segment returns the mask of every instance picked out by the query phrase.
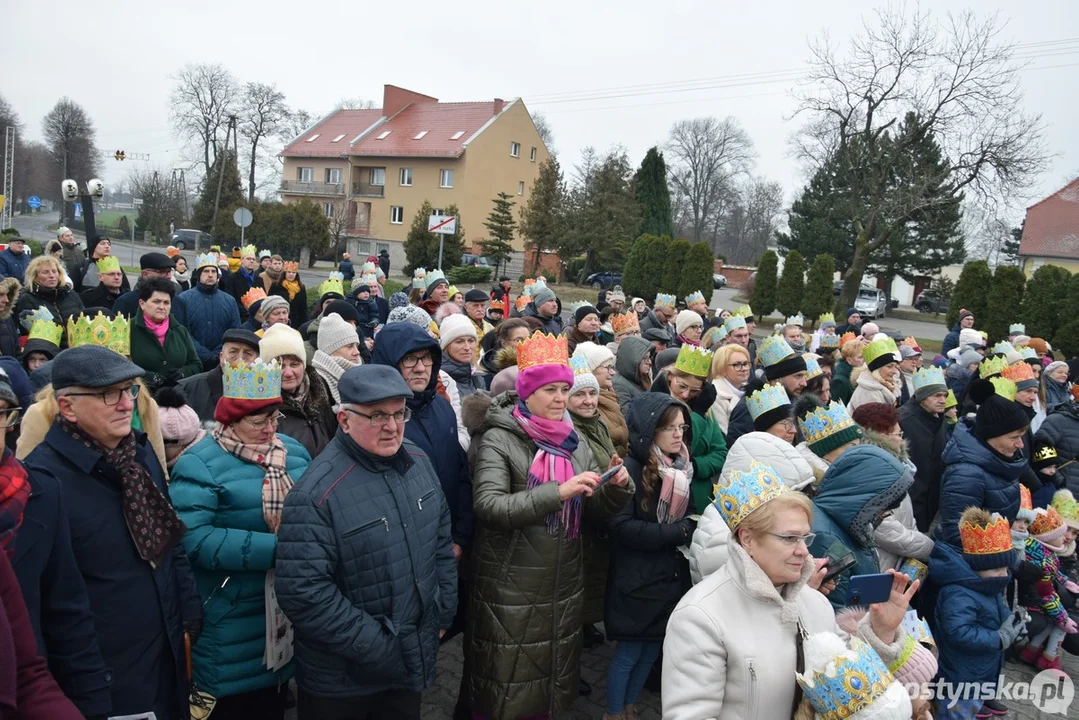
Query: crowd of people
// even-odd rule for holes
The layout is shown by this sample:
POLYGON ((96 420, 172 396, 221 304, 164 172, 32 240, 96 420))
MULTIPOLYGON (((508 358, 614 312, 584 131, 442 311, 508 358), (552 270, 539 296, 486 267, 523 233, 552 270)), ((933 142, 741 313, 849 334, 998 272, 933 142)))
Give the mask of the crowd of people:
MULTIPOLYGON (((301 720, 420 718, 422 693, 433 686, 441 644, 462 635, 463 655, 455 718, 550 718, 593 690, 579 675, 583 649, 613 643, 604 699, 607 720, 636 720, 645 687, 660 693, 664 718, 988 718, 1009 712, 994 692, 1007 657, 1062 675, 1061 652, 1076 652, 1079 411, 1072 385, 1077 364, 1057 360, 1050 345, 1015 323, 1006 338, 987 338, 965 309, 939 357, 927 357, 914 338, 893 338, 852 308, 844 320, 795 316, 759 334, 751 307, 711 310, 703 294, 628 299, 618 286, 567 308, 543 279, 458 290, 439 270, 416 269, 407 292, 386 293, 386 269, 372 256, 357 271, 349 258, 309 295, 294 263, 254 246, 199 254, 191 263, 174 251, 142 255, 138 280, 129 288, 105 238, 91 242, 84 253, 62 227, 57 246, 0 280, 0 715, 28 719, 143 717, 281 718, 294 705, 301 720), (940 681, 975 693, 927 693, 940 681)), ((17 267, 0 252, 0 272, 17 267)))

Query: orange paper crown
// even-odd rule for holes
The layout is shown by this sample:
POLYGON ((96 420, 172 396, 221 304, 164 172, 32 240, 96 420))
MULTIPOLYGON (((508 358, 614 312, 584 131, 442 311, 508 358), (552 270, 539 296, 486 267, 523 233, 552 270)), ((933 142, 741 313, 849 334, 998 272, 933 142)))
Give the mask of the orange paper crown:
POLYGON ((908 336, 901 344, 909 347, 916 351, 921 354, 922 350, 913 336, 908 336))
POLYGON ((991 521, 985 526, 973 524, 968 521, 960 522, 960 534, 963 552, 969 555, 990 555, 1010 551, 1013 547, 1010 527, 1006 518, 995 514, 991 521))
POLYGON ((263 288, 256 287, 252 287, 241 297, 241 301, 245 309, 249 309, 252 304, 267 297, 266 293, 263 288))
POLYGON ((489 311, 499 311, 505 314, 505 302, 502 300, 490 300, 489 305, 489 311))
POLYGON ((1038 511, 1033 522, 1029 525, 1029 532, 1031 536, 1042 535, 1051 532, 1064 525, 1064 521, 1055 508, 1050 504, 1044 511, 1038 511))
POLYGON ((1019 509, 1033 510, 1032 497, 1030 490, 1024 485, 1020 484, 1021 504, 1019 509))
POLYGON ((538 330, 528 338, 518 342, 516 349, 517 364, 518 370, 522 372, 529 368, 544 365, 557 365, 568 366, 569 357, 567 343, 565 336, 557 336, 546 334, 538 330))
POLYGON ((283 266, 283 270, 286 272, 298 272, 299 268, 298 262, 294 261, 286 261, 283 266))
POLYGON ((530 296, 522 294, 517 297, 515 301, 516 309, 520 312, 524 310, 528 305, 531 300, 530 296))
POLYGON ((840 341, 840 347, 842 348, 846 343, 857 339, 857 336, 852 332, 848 331, 841 336, 840 341))
POLYGON ((630 311, 612 315, 610 319, 613 332, 616 336, 628 332, 640 330, 639 320, 635 311, 630 311))
POLYGON ((1024 361, 1006 367, 1001 371, 1001 375, 1005 378, 1017 384, 1021 381, 1028 380, 1035 380, 1032 366, 1024 361))

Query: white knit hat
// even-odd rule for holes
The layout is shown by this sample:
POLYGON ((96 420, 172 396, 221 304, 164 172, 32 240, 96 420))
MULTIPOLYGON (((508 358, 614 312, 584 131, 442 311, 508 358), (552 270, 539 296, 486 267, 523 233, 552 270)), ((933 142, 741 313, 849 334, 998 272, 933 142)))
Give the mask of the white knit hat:
POLYGON ((439 329, 439 335, 440 347, 444 350, 456 339, 466 336, 470 336, 478 339, 477 333, 474 325, 470 319, 465 315, 461 314, 454 314, 448 316, 443 319, 439 329))
POLYGON ((605 346, 589 341, 577 343, 574 356, 581 356, 586 358, 589 368, 593 373, 605 362, 613 361, 615 358, 614 354, 605 346))
POLYGON ((567 395, 571 396, 587 388, 592 388, 599 392, 600 388, 599 383, 594 374, 589 373, 574 374, 574 382, 567 395))
POLYGON ((259 343, 260 358, 265 362, 287 355, 295 356, 306 365, 306 354, 303 339, 299 332, 285 323, 278 323, 267 329, 259 343))
POLYGON ((338 313, 331 313, 320 320, 317 338, 317 348, 327 355, 332 355, 335 351, 350 344, 359 343, 357 330, 352 324, 346 321, 338 313))
POLYGON ((677 333, 681 335, 690 328, 696 326, 701 326, 703 330, 703 318, 697 312, 687 309, 678 313, 675 323, 677 333))

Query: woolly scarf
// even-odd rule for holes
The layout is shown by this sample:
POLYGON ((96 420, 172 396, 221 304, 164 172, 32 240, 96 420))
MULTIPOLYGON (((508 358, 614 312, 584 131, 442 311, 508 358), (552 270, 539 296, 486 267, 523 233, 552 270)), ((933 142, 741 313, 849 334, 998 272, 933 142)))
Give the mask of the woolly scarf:
POLYGON ((678 335, 678 339, 682 344, 691 346, 692 347, 701 347, 700 342, 692 340, 688 338, 683 335, 678 335))
MULTIPOLYGON (((575 475, 570 458, 579 445, 579 438, 568 415, 556 422, 535 416, 528 410, 524 402, 519 400, 513 411, 513 416, 521 428, 538 448, 528 472, 527 488, 532 489, 551 481, 561 485, 575 475)), ((563 503, 562 512, 549 514, 546 522, 549 533, 556 534, 563 527, 567 537, 575 539, 579 536, 582 507, 582 498, 578 495, 563 503)))
POLYGON ((1046 376, 1044 380, 1044 386, 1047 409, 1051 409, 1061 404, 1065 404, 1073 399, 1068 391, 1067 383, 1060 383, 1051 378, 1046 376))
POLYGON ((692 464, 686 444, 682 443, 678 456, 674 459, 660 450, 656 445, 652 445, 652 453, 656 456, 661 483, 659 498, 657 504, 657 520, 663 524, 678 522, 684 515, 690 498, 690 485, 693 474, 692 464))
POLYGON ((353 363, 344 358, 330 355, 320 350, 316 350, 311 363, 316 370, 326 381, 335 404, 340 402, 338 383, 341 376, 347 370, 357 366, 361 363, 353 363))
POLYGON ((16 460, 11 451, 4 449, 3 460, 0 464, 0 550, 12 555, 15 534, 22 522, 26 504, 31 493, 27 472, 22 464, 16 460))
POLYGON ((298 279, 296 280, 282 280, 280 283, 281 286, 288 294, 290 301, 294 300, 297 295, 302 289, 302 285, 298 279))
POLYGON ((172 274, 173 276, 173 280, 178 284, 186 283, 190 283, 191 277, 191 271, 189 270, 186 272, 181 273, 174 270, 172 274))
POLYGON ((279 526, 285 497, 294 484, 287 471, 287 449, 280 438, 275 434, 267 444, 249 444, 242 441, 231 426, 227 426, 217 423, 212 435, 221 448, 235 457, 264 469, 265 473, 262 485, 262 506, 264 519, 271 532, 276 534, 279 526))
POLYGON ((165 320, 159 323, 152 320, 149 316, 144 313, 143 317, 144 323, 147 328, 156 338, 160 344, 164 347, 169 327, 169 317, 166 317, 165 320))
POLYGON ((303 380, 299 388, 293 393, 282 392, 282 397, 283 406, 301 415, 309 422, 316 422, 321 414, 330 404, 330 400, 324 384, 316 375, 313 382, 308 369, 304 373, 303 380))
POLYGON ((101 454, 107 467, 115 470, 120 476, 123 514, 135 547, 141 558, 156 567, 162 558, 172 547, 180 542, 186 528, 162 490, 155 484, 149 472, 136 458, 137 444, 134 432, 130 433, 113 449, 107 449, 88 436, 76 425, 59 416, 57 421, 62 429, 74 440, 101 454))

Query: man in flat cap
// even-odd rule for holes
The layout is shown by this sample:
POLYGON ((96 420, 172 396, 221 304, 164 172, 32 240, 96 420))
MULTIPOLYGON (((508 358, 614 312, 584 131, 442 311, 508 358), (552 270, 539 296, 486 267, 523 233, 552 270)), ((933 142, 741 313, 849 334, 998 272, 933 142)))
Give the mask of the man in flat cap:
POLYGON ((449 510, 431 463, 421 449, 403 437, 411 413, 404 402, 414 394, 395 367, 365 364, 346 371, 339 380, 338 433, 286 497, 278 535, 276 591, 279 604, 294 625, 299 720, 340 720, 357 717, 421 718, 421 692, 433 685, 440 634, 451 625, 458 607, 457 572, 453 553, 449 510))
POLYGON ((117 716, 154 713, 159 720, 178 720, 189 716, 184 648, 184 632, 197 639, 202 617, 201 603, 181 540, 185 529, 167 497, 164 472, 144 433, 132 429, 132 418, 142 369, 108 348, 86 345, 62 351, 52 362, 52 380, 59 416, 41 443, 27 456, 25 464, 32 476, 42 476, 61 486, 76 564, 85 581, 101 654, 111 671, 111 714, 117 716))
POLYGON ((140 276, 132 290, 121 295, 117 298, 112 306, 112 310, 117 314, 121 314, 130 319, 139 311, 139 291, 142 285, 150 278, 162 278, 170 280, 175 266, 172 260, 165 253, 157 252, 144 253, 140 258, 140 276))

